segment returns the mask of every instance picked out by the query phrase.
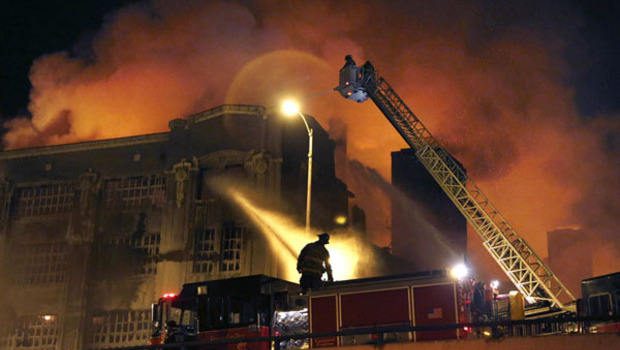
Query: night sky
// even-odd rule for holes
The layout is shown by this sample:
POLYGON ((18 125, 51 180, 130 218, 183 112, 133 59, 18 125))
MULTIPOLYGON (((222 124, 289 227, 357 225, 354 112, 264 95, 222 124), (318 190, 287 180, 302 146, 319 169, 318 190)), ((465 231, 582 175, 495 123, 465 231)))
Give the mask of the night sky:
POLYGON ((34 60, 42 55, 64 50, 69 50, 81 42, 87 42, 100 29, 104 15, 130 1, 115 0, 95 1, 85 0, 52 1, 40 0, 12 1, 1 1, 0 10, 1 22, 0 65, 1 69, 0 74, 0 114, 4 120, 20 114, 27 113, 28 95, 31 86, 28 77, 30 68, 34 60))
MULTIPOLYGON (((500 1, 491 0, 393 1, 288 1, 270 0, 220 1, 25 0, 17 1, 2 0, 0 10, 0 108, 2 147, 19 148, 166 131, 169 119, 186 116, 225 103, 270 104, 276 87, 310 94, 335 86, 344 55, 353 53, 360 64, 370 59, 437 138, 462 163, 517 230, 545 257, 546 232, 560 226, 576 224, 592 228, 613 245, 609 256, 618 255, 620 243, 617 237, 620 164, 618 160, 620 125, 619 33, 620 1, 538 0, 500 1)), ((406 146, 370 102, 360 107, 338 97, 325 96, 304 107, 332 134, 342 122, 348 126, 348 155, 385 179, 390 179, 389 152, 406 146)), ((368 182, 347 181, 360 200, 367 200, 366 212, 379 213, 371 204, 388 202, 373 197, 368 182)), ((369 229, 378 232, 373 239, 380 245, 389 245, 384 217, 369 214, 369 229)))

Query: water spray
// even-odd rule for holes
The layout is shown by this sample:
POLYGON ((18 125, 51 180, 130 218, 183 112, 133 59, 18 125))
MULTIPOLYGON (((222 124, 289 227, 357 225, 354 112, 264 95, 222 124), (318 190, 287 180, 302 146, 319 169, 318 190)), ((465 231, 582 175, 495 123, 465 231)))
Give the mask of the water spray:
MULTIPOLYGON (((282 278, 293 281, 299 279, 299 274, 296 270, 296 262, 298 254, 305 245, 317 239, 315 234, 305 232, 305 228, 295 224, 293 220, 275 212, 263 209, 254 204, 241 190, 229 186, 226 191, 227 197, 232 199, 245 213, 256 226, 258 230, 267 240, 275 252, 278 252, 278 257, 284 272, 282 278)), ((332 235, 328 248, 334 279, 339 280, 358 278, 356 270, 360 255, 368 256, 368 252, 364 252, 365 246, 359 242, 358 238, 350 235, 332 235)))

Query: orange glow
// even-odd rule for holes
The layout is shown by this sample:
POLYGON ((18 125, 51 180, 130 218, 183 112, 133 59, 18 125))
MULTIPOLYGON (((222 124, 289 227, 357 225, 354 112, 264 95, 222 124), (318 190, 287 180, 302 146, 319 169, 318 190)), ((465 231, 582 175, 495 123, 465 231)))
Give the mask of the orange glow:
MULTIPOLYGON (((268 241, 280 260, 280 265, 285 269, 282 278, 292 281, 299 280, 299 274, 296 270, 296 263, 298 254, 306 244, 317 240, 316 234, 307 234, 304 227, 296 225, 289 219, 279 214, 259 208, 253 203, 238 189, 229 188, 227 192, 236 204, 240 206, 258 228, 260 232, 268 241)), ((363 254, 364 247, 357 239, 343 234, 333 234, 327 247, 329 254, 335 280, 343 280, 356 278, 356 268, 360 255, 363 254)))
MULTIPOLYGON (((92 54, 86 58, 61 52, 40 56, 31 67, 30 78, 32 84, 29 117, 18 116, 3 125, 8 131, 2 140, 7 149, 49 145, 168 131, 168 121, 226 103, 275 105, 285 96, 306 96, 335 87, 345 54, 352 54, 360 66, 368 58, 439 141, 464 165, 470 175, 515 229, 543 259, 547 254, 546 233, 558 226, 581 225, 596 233, 601 243, 596 258, 596 274, 620 271, 620 241, 617 231, 620 210, 619 165, 611 145, 620 131, 617 115, 580 117, 574 98, 574 91, 562 50, 568 39, 565 33, 577 33, 578 21, 568 15, 562 33, 529 21, 527 27, 520 27, 518 21, 494 21, 499 28, 490 33, 478 14, 484 13, 466 2, 347 2, 298 2, 258 1, 251 8, 235 2, 176 2, 156 1, 140 6, 127 6, 110 15, 92 43, 92 54), (375 18, 390 18, 387 26, 375 18)), ((407 146, 371 101, 358 105, 334 93, 304 101, 304 113, 314 116, 325 129, 334 119, 346 125, 346 160, 337 164, 337 175, 344 180, 366 214, 368 237, 381 247, 390 245, 390 203, 385 191, 369 179, 376 177, 391 179, 390 152, 407 146), (355 171, 367 173, 363 180, 346 174, 355 171)), ((470 256, 484 250, 476 236, 470 256)))

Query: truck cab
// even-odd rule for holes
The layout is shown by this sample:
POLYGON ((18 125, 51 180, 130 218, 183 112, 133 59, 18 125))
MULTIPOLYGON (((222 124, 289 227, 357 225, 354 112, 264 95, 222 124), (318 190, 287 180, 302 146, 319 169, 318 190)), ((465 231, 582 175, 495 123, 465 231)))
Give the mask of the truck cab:
MULTIPOLYGON (((165 294, 152 308, 154 330, 150 344, 175 343, 194 341, 211 341, 221 339, 267 337, 272 335, 272 322, 275 313, 304 307, 298 296, 299 288, 297 284, 263 275, 250 276, 185 284, 178 295, 165 294)), ((248 349, 269 349, 269 342, 248 342, 244 347, 248 349)), ((218 349, 237 349, 237 343, 219 345, 218 349)))

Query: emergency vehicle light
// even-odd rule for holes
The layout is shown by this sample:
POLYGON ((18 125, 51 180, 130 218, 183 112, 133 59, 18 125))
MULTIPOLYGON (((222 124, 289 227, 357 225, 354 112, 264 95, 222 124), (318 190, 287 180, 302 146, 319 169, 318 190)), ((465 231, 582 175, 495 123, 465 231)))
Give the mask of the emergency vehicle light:
POLYGON ((163 298, 166 299, 168 299, 176 297, 176 294, 174 293, 165 293, 164 295, 163 293, 163 298))

